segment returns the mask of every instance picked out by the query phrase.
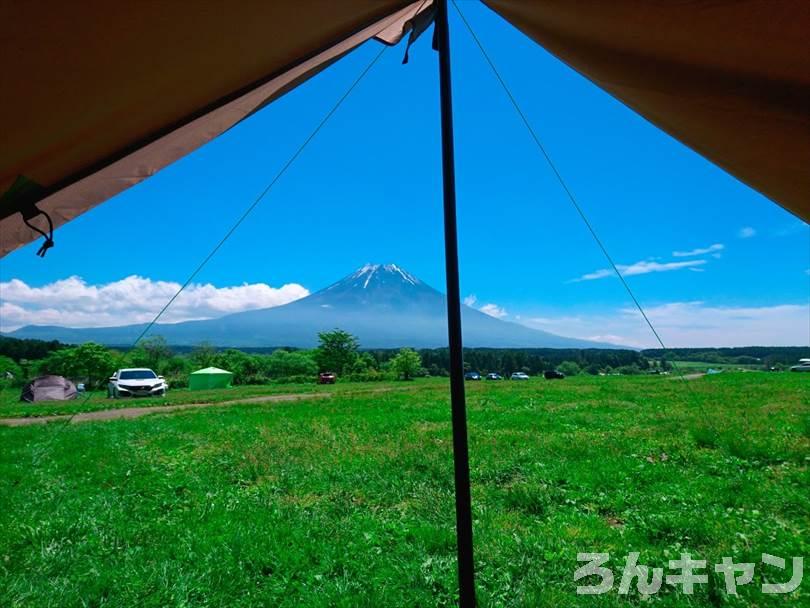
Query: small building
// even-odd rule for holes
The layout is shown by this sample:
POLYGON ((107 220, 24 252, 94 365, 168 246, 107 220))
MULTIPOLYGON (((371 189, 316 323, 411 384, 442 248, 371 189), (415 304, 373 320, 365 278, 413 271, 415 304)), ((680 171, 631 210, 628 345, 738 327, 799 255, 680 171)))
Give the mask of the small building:
POLYGON ((209 367, 191 373, 189 377, 189 390, 199 390, 221 388, 230 388, 232 384, 233 373, 228 371, 213 367, 209 367))

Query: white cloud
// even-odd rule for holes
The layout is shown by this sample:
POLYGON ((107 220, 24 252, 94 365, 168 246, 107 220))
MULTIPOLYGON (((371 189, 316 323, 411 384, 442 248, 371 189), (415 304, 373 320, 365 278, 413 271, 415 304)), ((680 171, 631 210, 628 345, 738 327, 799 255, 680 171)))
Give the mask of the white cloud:
POLYGON ((618 266, 619 270, 623 276, 629 276, 640 275, 657 272, 666 272, 703 265, 707 262, 704 260, 691 260, 682 262, 668 262, 664 263, 643 261, 627 266, 618 266))
POLYGON ((690 257, 716 253, 725 249, 724 244, 716 243, 704 248, 698 248, 686 251, 675 251, 671 253, 675 257, 690 257))
POLYGON ((508 312, 504 308, 493 303, 487 303, 477 308, 478 299, 476 295, 470 294, 463 299, 463 302, 466 306, 474 308, 490 316, 500 319, 508 316, 508 312))
MULTIPOLYGON (((17 278, 0 284, 0 329, 6 332, 28 324, 79 327, 104 327, 150 321, 180 287, 179 283, 153 280, 133 275, 111 283, 96 285, 87 284, 82 278, 75 276, 38 287, 32 287, 17 278)), ((292 283, 275 288, 263 283, 255 283, 229 287, 216 287, 211 284, 190 284, 160 318, 162 322, 178 322, 188 320, 212 318, 245 310, 278 306, 308 295, 308 290, 299 284, 292 283)))
POLYGON ((610 269, 602 269, 583 275, 577 279, 573 279, 569 282, 578 282, 599 279, 614 276, 614 271, 610 269))
POLYGON ((484 313, 490 316, 500 319, 508 316, 507 311, 503 308, 497 305, 492 303, 488 303, 480 307, 479 310, 484 313))
POLYGON ((623 336, 612 334, 598 334, 585 337, 585 339, 597 342, 600 342, 613 345, 628 346, 634 348, 644 348, 641 344, 632 343, 628 342, 625 336, 623 336))
POLYGON ((756 230, 752 227, 742 227, 738 233, 738 237, 744 239, 751 238, 757 234, 756 230))
MULTIPOLYGON (((645 260, 629 265, 616 265, 619 271, 623 277, 639 275, 660 272, 666 272, 701 266, 706 264, 706 260, 692 260, 676 262, 660 262, 645 260)), ((612 269, 601 269, 571 280, 570 282, 579 282, 600 279, 616 275, 612 269)))
MULTIPOLYGON (((806 343, 809 331, 807 304, 784 304, 772 306, 720 306, 695 301, 691 302, 674 302, 644 309, 667 347, 749 346, 754 345, 794 345, 806 343)), ((528 326, 568 336, 589 339, 634 347, 658 347, 657 342, 636 308, 622 308, 610 312, 524 318, 520 321, 528 326)))

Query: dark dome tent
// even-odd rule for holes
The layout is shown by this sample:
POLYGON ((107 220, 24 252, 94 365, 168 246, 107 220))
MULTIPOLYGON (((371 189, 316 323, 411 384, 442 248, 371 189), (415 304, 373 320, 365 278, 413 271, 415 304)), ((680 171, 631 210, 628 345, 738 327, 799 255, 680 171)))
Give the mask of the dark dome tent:
POLYGON ((35 403, 43 401, 65 401, 77 398, 77 389, 73 382, 61 376, 51 375, 44 375, 36 378, 27 383, 23 388, 20 397, 20 401, 35 403))
MULTIPOLYGON (((452 0, 323 0, 220 2, 113 2, 93 0, 78 3, 48 1, 0 3, 0 90, 10 93, 0 95, 0 257, 44 235, 41 256, 53 243, 53 230, 148 177, 216 137, 370 39, 394 45, 410 32, 411 40, 434 22, 434 45, 438 52, 441 117, 445 255, 457 520, 459 599, 462 606, 475 606, 469 476, 458 263, 448 13, 452 0)), ((808 0, 769 0, 693 2, 650 2, 646 0, 483 0, 485 4, 544 48, 655 125, 806 222, 810 216, 810 10, 808 0)))

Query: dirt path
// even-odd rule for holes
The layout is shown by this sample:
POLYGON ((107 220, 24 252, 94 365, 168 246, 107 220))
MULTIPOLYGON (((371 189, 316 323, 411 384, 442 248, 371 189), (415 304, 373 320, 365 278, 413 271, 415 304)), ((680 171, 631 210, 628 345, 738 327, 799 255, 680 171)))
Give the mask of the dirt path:
POLYGON ((95 411, 73 414, 65 414, 35 417, 6 418, 0 419, 0 426, 15 427, 35 425, 58 421, 68 421, 72 424, 89 421, 103 421, 121 419, 131 419, 151 414, 165 413, 183 410, 230 406, 241 404, 280 402, 327 398, 332 397, 333 393, 319 392, 321 393, 305 393, 262 396, 211 403, 193 403, 161 406, 143 407, 130 407, 95 411))

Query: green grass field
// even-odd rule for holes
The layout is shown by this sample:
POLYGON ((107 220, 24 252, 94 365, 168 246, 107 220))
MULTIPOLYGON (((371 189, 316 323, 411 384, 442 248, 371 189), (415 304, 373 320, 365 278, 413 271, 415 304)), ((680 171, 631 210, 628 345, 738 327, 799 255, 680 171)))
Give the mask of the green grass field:
MULTIPOLYGON (((71 415, 76 413, 133 407, 145 407, 199 403, 218 403, 252 399, 269 395, 332 392, 339 391, 352 394, 394 388, 398 390, 410 389, 410 386, 397 383, 393 385, 379 382, 359 382, 337 385, 319 385, 314 382, 310 384, 281 384, 239 386, 228 389, 197 390, 181 389, 169 389, 167 396, 135 399, 131 398, 109 399, 105 391, 94 391, 81 394, 74 400, 58 402, 48 402, 33 404, 20 402, 20 388, 5 388, 0 391, 0 418, 40 417, 54 415, 71 415)), ((426 379, 421 383, 442 382, 442 379, 426 379)))
MULTIPOLYGON (((109 422, 0 428, 0 607, 39 607, 451 606, 455 600, 456 577, 451 441, 446 380, 408 382, 409 390, 364 393, 351 384, 328 387, 333 398, 285 403, 237 405, 109 422)), ((810 606, 810 580, 790 596, 761 594, 763 552, 783 557, 810 556, 810 376, 799 374, 726 373, 682 383, 671 377, 577 377, 559 381, 468 383, 468 393, 477 580, 480 606, 810 606), (627 552, 640 551, 640 563, 663 568, 685 550, 713 565, 725 556, 757 564, 755 579, 735 597, 727 595, 716 573, 690 597, 667 585, 649 600, 616 594, 627 552), (610 552, 617 585, 604 596, 578 596, 573 578, 577 552, 610 552)), ((238 389, 242 395, 296 390, 279 386, 238 389)), ((7 415, 20 415, 8 398, 2 405, 7 415)), ((778 570, 767 570, 769 578, 781 582, 778 570)), ((400 389, 406 382, 373 387, 400 389)), ((192 398, 178 390, 169 399, 192 398)))
POLYGON ((758 365, 735 364, 725 363, 716 363, 701 361, 676 361, 671 362, 683 373, 690 373, 698 371, 704 372, 709 369, 729 371, 750 370, 762 371, 762 364, 758 365))

